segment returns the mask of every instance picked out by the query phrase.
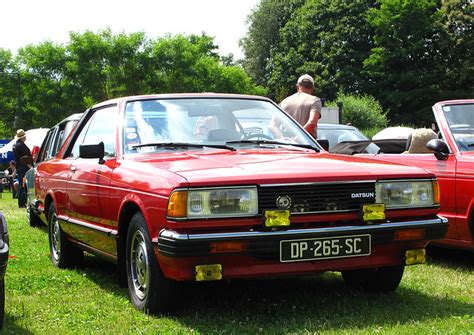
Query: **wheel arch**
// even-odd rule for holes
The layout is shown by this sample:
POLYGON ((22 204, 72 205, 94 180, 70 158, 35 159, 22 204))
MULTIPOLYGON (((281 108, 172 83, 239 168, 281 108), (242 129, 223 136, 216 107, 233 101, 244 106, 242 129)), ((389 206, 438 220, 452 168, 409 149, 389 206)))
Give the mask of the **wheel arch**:
POLYGON ((143 213, 141 208, 136 202, 129 200, 122 205, 118 221, 117 252, 117 262, 119 277, 119 282, 122 287, 127 287, 126 268, 126 247, 127 233, 130 221, 135 214, 139 212, 143 213))

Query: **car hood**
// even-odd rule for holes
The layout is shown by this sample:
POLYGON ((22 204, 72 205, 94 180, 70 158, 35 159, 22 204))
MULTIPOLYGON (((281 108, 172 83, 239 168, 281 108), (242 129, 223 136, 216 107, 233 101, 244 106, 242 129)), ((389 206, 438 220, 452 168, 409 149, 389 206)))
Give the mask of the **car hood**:
POLYGON ((139 161, 146 164, 149 168, 163 169, 181 176, 194 186, 205 185, 223 185, 253 183, 261 184, 268 183, 293 183, 323 181, 373 180, 381 178, 396 178, 433 177, 433 175, 419 168, 401 165, 369 158, 304 151, 293 151, 273 149, 268 150, 208 151, 194 151, 140 155, 134 156, 134 161, 139 161))

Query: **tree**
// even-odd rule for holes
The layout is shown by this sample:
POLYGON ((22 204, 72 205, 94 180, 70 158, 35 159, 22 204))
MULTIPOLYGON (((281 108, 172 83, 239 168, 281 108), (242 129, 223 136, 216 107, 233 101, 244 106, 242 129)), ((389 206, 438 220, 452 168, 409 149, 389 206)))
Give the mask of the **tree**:
POLYGON ((64 76, 66 61, 66 49, 62 46, 49 41, 36 45, 29 45, 19 50, 17 60, 25 68, 21 71, 23 99, 22 111, 19 115, 17 128, 21 128, 40 127, 51 126, 70 113, 69 108, 71 101, 64 96, 64 88, 66 85, 64 76))
POLYGON ((368 57, 372 46, 371 38, 372 30, 367 24, 366 17, 368 10, 374 6, 374 0, 357 0, 353 1, 337 0, 310 0, 300 7, 282 29, 279 34, 280 38, 277 47, 273 50, 270 63, 267 67, 271 74, 269 85, 270 91, 275 92, 279 100, 292 92, 297 78, 304 73, 309 73, 316 79, 317 95, 334 100, 338 91, 342 89, 349 93, 361 93, 364 89, 365 79, 361 71, 364 59, 368 57))
POLYGON ((147 39, 144 33, 120 34, 114 35, 109 29, 99 32, 71 33, 69 44, 59 45, 48 41, 35 45, 29 45, 21 49, 17 57, 13 60, 11 53, 0 49, 0 72, 5 72, 5 76, 0 75, 0 111, 2 115, 0 122, 0 132, 12 132, 17 115, 17 127, 30 128, 51 126, 70 114, 80 112, 100 101, 126 95, 155 93, 190 92, 202 92, 206 91, 253 94, 263 95, 267 92, 261 87, 255 85, 242 67, 234 63, 230 56, 221 58, 215 45, 213 38, 205 35, 185 35, 168 36, 154 40, 147 39), (17 109, 18 85, 18 69, 21 69, 21 94, 23 102, 21 111, 17 109))
POLYGON ((444 79, 440 81, 441 90, 440 100, 470 97, 474 91, 474 2, 467 0, 444 0, 442 7, 443 16, 442 21, 443 29, 445 34, 441 40, 441 48, 438 59, 444 79))
POLYGON ((439 98, 440 84, 443 76, 440 72, 437 63, 440 41, 443 34, 440 24, 442 13, 435 0, 380 0, 380 8, 372 9, 369 14, 369 23, 375 30, 374 41, 375 45, 370 55, 364 63, 365 69, 370 81, 369 93, 373 94, 389 112, 390 118, 400 123, 427 123, 431 118, 430 106, 439 98))
POLYGON ((280 31, 291 18, 294 12, 304 4, 305 0, 262 0, 252 11, 247 20, 249 27, 248 31, 245 37, 241 39, 240 45, 243 49, 245 57, 243 64, 244 67, 257 84, 267 86, 271 74, 267 71, 269 65, 271 54, 274 49, 278 44, 280 31))
POLYGON ((0 48, 0 137, 5 138, 10 138, 12 135, 12 129, 14 124, 16 112, 19 110, 21 101, 21 92, 19 72, 10 51, 6 50, 0 48))

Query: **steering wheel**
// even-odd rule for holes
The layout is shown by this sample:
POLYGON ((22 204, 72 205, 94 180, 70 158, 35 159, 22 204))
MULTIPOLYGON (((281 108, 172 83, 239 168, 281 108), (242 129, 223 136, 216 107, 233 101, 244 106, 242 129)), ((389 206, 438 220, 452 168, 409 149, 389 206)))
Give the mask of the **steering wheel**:
POLYGON ((242 139, 247 140, 253 139, 255 138, 260 139, 273 140, 273 138, 269 136, 262 133, 252 133, 247 135, 242 139))

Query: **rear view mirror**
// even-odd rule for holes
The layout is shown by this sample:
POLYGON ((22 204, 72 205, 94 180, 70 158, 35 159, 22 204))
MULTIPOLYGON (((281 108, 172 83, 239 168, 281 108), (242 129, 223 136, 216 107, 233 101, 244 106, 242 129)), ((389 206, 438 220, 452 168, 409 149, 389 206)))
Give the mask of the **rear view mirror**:
POLYGON ((449 153, 449 149, 446 143, 443 141, 439 139, 431 139, 426 145, 426 147, 434 152, 435 157, 439 160, 446 160, 448 157, 449 153))
POLYGON ((99 164, 103 164, 105 162, 103 158, 105 153, 104 144, 105 143, 101 142, 97 144, 80 145, 79 148, 79 154, 80 158, 98 158, 99 160, 99 164))

